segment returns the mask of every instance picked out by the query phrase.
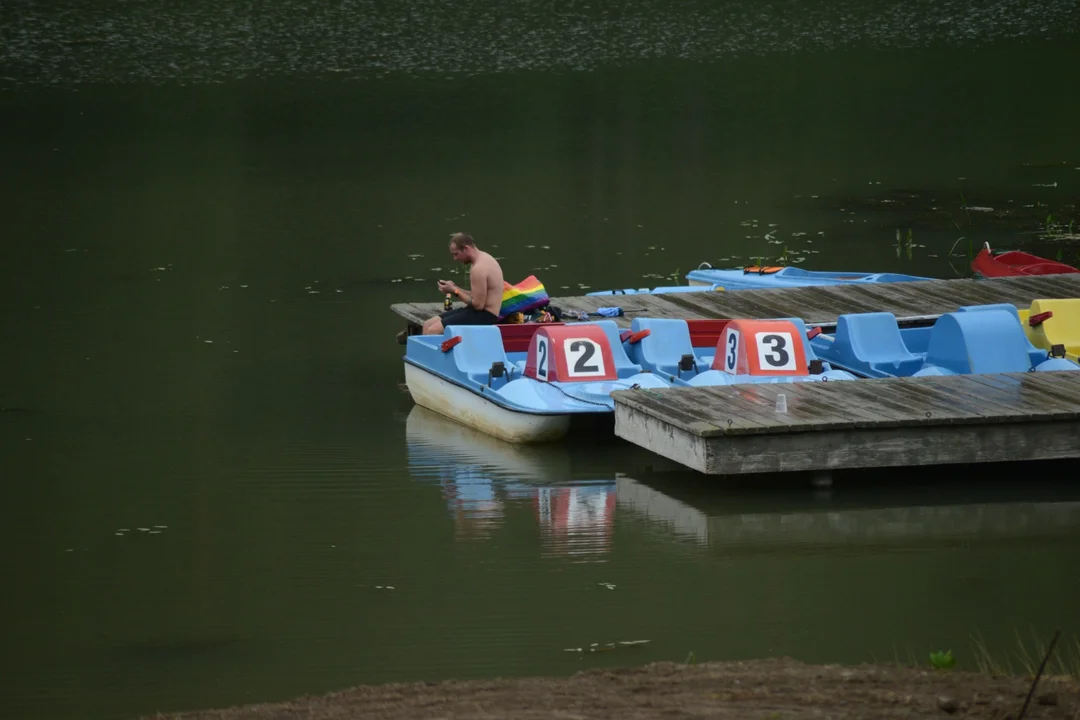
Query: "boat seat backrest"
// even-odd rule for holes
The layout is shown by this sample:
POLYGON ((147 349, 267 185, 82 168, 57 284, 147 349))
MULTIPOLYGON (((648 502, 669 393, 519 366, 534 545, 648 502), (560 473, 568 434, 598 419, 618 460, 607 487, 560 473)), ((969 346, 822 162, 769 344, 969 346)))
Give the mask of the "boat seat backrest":
POLYGON ((611 320, 599 320, 592 323, 603 330, 610 346, 616 369, 616 373, 619 378, 629 377, 642 372, 642 367, 632 361, 627 354, 620 337, 620 330, 617 324, 611 320))
POLYGON ((1051 310, 1053 315, 1035 328, 1041 328, 1049 344, 1064 344, 1068 352, 1075 354, 1080 352, 1080 299, 1041 299, 1032 301, 1030 315, 1034 316, 1051 310))
POLYGON ((921 362, 920 358, 909 351, 902 338, 895 316, 887 312, 876 312, 872 313, 846 314, 838 316, 835 344, 837 351, 842 353, 849 352, 851 357, 872 365, 883 363, 895 364, 921 362))
POLYGON ((643 366, 671 375, 679 375, 679 363, 682 355, 694 353, 689 327, 685 321, 680 319, 654 318, 634 318, 630 328, 634 332, 649 330, 650 334, 634 345, 635 360, 643 366))
POLYGON ((963 306, 958 309, 958 312, 967 312, 988 311, 999 310, 1011 313, 1015 318, 1018 323, 1022 321, 1016 306, 1010 303, 996 303, 994 304, 963 306))
POLYGON ((444 331, 444 339, 448 340, 455 336, 461 336, 462 340, 453 349, 453 359, 459 371, 476 381, 486 384, 490 368, 494 362, 503 362, 507 368, 514 368, 505 354, 501 333, 497 326, 448 326, 444 331))
POLYGON ((1011 313, 1005 310, 988 310, 976 312, 960 312, 944 314, 936 322, 931 332, 925 364, 939 366, 957 373, 977 373, 1026 372, 1033 366, 1028 350, 1030 345, 1020 325, 1011 313))
POLYGON ((964 306, 959 308, 958 312, 1001 311, 1009 313, 1020 327, 1027 342, 1026 350, 1032 364, 1037 364, 1046 357, 1046 350, 1040 348, 1033 344, 1028 332, 1024 331, 1026 319, 1021 317, 1020 313, 1017 307, 1010 303, 997 303, 984 305, 964 306))

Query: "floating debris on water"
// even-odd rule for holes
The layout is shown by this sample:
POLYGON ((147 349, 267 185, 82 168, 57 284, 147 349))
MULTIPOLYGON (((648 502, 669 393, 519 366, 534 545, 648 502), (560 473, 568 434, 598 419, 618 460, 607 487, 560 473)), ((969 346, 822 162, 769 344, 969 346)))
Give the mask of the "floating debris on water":
POLYGON ((8 82, 50 84, 137 81, 143 83, 219 83, 245 77, 320 75, 346 81, 400 75, 446 78, 502 72, 570 70, 580 72, 662 58, 711 63, 748 54, 813 52, 845 45, 904 47, 911 43, 968 45, 1005 39, 1068 36, 1075 27, 1074 0, 1044 0, 1029 12, 1018 12, 1016 0, 955 0, 945 3, 902 4, 882 14, 875 4, 844 3, 802 7, 794 14, 786 3, 767 3, 749 13, 737 4, 696 3, 671 7, 661 3, 629 4, 614 16, 571 7, 564 13, 543 13, 524 0, 473 0, 464 14, 447 5, 422 4, 403 21, 397 5, 358 0, 316 5, 285 0, 268 8, 197 0, 183 5, 67 2, 60 13, 48 3, 15 3, 0 29, 0 62, 8 82), (304 47, 304 54, 281 51, 291 47, 304 47), (198 61, 192 61, 191 48, 201 49, 198 61), (480 46, 491 52, 465 52, 480 46))
POLYGON ((563 649, 564 652, 574 652, 581 653, 588 652, 592 653, 597 652, 609 652, 617 649, 621 647, 631 647, 638 646, 652 642, 649 640, 632 640, 628 641, 619 641, 606 643, 602 645, 599 643, 591 643, 588 647, 568 648, 563 649))
POLYGON ((616 585, 612 583, 602 582, 598 583, 598 584, 610 590, 611 590, 615 589, 616 585))

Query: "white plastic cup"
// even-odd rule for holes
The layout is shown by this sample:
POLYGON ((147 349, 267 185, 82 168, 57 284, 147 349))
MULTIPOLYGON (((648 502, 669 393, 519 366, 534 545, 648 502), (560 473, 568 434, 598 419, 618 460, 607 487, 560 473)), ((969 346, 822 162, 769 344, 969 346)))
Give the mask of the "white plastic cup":
POLYGON ((776 404, 776 413, 787 413, 787 403, 786 396, 783 392, 777 395, 776 404))

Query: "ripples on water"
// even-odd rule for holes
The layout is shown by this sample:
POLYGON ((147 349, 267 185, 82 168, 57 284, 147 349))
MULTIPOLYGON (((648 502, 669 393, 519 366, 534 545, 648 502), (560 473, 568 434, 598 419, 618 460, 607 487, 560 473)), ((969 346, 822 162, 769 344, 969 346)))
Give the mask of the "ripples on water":
POLYGON ((349 78, 379 77, 391 73, 464 75, 521 70, 589 70, 662 58, 709 63, 732 55, 815 51, 858 45, 894 48, 1045 37, 1076 32, 1080 22, 1073 0, 956 0, 940 2, 868 3, 849 0, 812 7, 802 1, 672 3, 650 0, 612 4, 590 0, 559 2, 474 0, 461 2, 348 0, 323 6, 288 1, 274 4, 191 2, 179 6, 157 0, 122 2, 8 0, 0 11, 0 74, 9 82, 55 83, 206 82, 299 74, 349 78))

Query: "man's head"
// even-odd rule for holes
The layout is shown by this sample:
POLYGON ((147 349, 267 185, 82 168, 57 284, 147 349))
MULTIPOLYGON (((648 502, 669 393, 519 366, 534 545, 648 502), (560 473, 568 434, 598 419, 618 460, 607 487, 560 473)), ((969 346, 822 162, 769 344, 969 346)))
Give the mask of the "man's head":
POLYGON ((463 263, 469 263, 474 262, 477 250, 474 240, 469 234, 462 232, 452 234, 449 246, 452 257, 455 261, 463 263))

